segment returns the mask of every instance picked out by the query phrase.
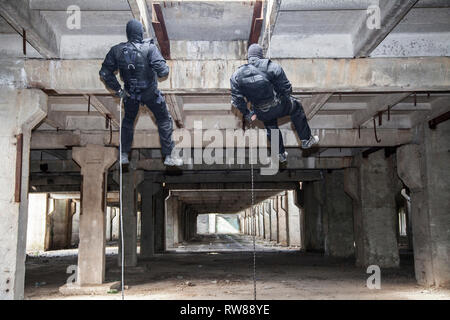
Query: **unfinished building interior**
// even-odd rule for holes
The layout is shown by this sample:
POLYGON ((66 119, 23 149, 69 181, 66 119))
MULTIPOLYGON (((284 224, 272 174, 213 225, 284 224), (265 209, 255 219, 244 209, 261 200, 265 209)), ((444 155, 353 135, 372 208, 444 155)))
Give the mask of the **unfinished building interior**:
POLYGON ((158 83, 173 119, 174 135, 186 159, 200 157, 220 141, 224 153, 215 150, 216 163, 192 162, 175 171, 163 165, 157 126, 151 113, 142 107, 136 122, 130 169, 123 174, 122 207, 126 296, 139 299, 251 299, 253 295, 253 235, 256 239, 256 274, 259 299, 450 299, 450 1, 441 0, 354 0, 180 1, 123 0, 0 0, 0 145, 2 163, 0 167, 0 299, 52 299, 97 296, 115 300, 110 284, 119 281, 121 259, 118 150, 120 118, 119 102, 98 77, 101 64, 110 47, 126 40, 125 25, 133 17, 143 23, 147 36, 155 39, 171 70, 167 79, 158 83), (261 122, 247 128, 242 117, 230 103, 230 77, 239 66, 246 63, 248 44, 260 42, 269 57, 282 66, 293 86, 293 93, 302 103, 313 132, 321 138, 318 147, 303 151, 288 118, 278 121, 289 154, 288 163, 272 175, 260 174, 264 164, 249 164, 249 147, 234 144, 241 138, 263 130, 261 122), (367 287, 367 267, 376 265, 381 269, 381 290, 367 287), (379 13, 379 27, 370 28, 371 19, 376 19, 379 13), (75 285, 67 279, 76 274, 75 285), (185 137, 192 137, 193 145, 188 144, 185 137))

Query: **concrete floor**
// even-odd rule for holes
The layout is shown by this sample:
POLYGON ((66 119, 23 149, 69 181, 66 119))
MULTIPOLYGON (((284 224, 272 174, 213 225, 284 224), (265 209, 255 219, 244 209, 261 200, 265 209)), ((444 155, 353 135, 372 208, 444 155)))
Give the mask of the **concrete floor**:
MULTIPOLYGON (((150 260, 140 261, 138 266, 126 269, 126 283, 130 286, 125 295, 129 299, 252 299, 252 244, 251 237, 238 235, 201 236, 197 241, 183 245, 170 253, 157 256, 150 260)), ((324 257, 320 254, 304 253, 292 248, 279 248, 270 243, 257 242, 257 287, 259 299, 450 299, 450 290, 425 289, 416 284, 411 257, 403 259, 401 269, 391 270, 382 270, 381 290, 370 290, 365 287, 367 276, 364 269, 356 268, 352 259, 332 259, 324 257)), ((84 296, 62 296, 57 289, 67 280, 66 267, 77 262, 76 250, 63 250, 36 256, 27 256, 25 299, 120 299, 120 294, 112 294, 84 296)), ((107 251, 106 282, 112 282, 120 279, 120 270, 117 266, 116 248, 109 247, 107 251)))

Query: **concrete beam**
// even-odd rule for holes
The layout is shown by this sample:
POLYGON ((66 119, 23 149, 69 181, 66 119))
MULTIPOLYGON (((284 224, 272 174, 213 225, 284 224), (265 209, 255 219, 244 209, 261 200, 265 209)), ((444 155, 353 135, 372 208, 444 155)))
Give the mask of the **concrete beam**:
POLYGON ((258 43, 260 36, 264 18, 263 15, 263 1, 259 0, 257 0, 254 4, 254 8, 252 20, 250 33, 248 43, 249 47, 251 44, 258 43))
POLYGON ((349 0, 330 1, 324 0, 304 0, 300 1, 296 0, 282 0, 281 10, 286 11, 327 11, 350 10, 365 10, 368 6, 372 4, 376 4, 379 0, 357 0, 359 1, 349 0))
POLYGON ((28 5, 28 1, 24 0, 5 0, 0 2, 0 14, 18 33, 22 34, 24 29, 26 32, 26 41, 32 46, 45 58, 59 58, 59 45, 57 35, 47 20, 37 11, 29 10, 28 5))
POLYGON ((280 9, 281 0, 270 0, 265 2, 265 21, 263 34, 262 41, 262 45, 267 57, 271 57, 270 43, 275 27, 277 21, 278 13, 280 9))
MULTIPOLYGON (((176 183, 174 184, 170 183, 166 183, 166 187, 170 190, 178 191, 193 190, 234 190, 238 191, 247 190, 251 187, 248 183, 227 183, 217 182, 215 183, 176 183)), ((254 188, 258 190, 266 189, 282 191, 287 190, 295 190, 298 186, 298 182, 258 182, 254 184, 254 188)))
POLYGON ((86 101, 89 101, 92 106, 101 114, 106 118, 111 120, 111 121, 118 129, 120 126, 120 114, 118 108, 118 104, 112 103, 110 99, 93 95, 84 95, 86 101))
POLYGON ((381 16, 380 29, 369 29, 367 25, 367 18, 364 18, 353 38, 354 54, 355 58, 368 57, 372 52, 395 27, 411 9, 416 4, 418 0, 408 0, 398 1, 380 0, 379 3, 380 12, 381 16))
MULTIPOLYGON (((359 130, 355 129, 319 129, 312 132, 318 135, 320 139, 319 147, 363 147, 380 146, 378 147, 396 146, 411 142, 412 138, 412 132, 408 129, 381 129, 377 130, 377 135, 381 142, 376 141, 373 129, 363 129, 359 130)), ((32 136, 31 149, 63 149, 69 146, 77 146, 84 145, 95 142, 100 143, 105 145, 110 144, 110 135, 109 131, 70 132, 66 131, 35 131, 32 136)), ((160 148, 159 136, 156 131, 136 131, 134 138, 132 148, 160 148)), ((194 130, 179 129, 174 131, 174 136, 188 138, 178 143, 177 148, 192 148, 194 144, 188 143, 189 137, 193 140, 194 130)), ((281 129, 284 141, 286 147, 299 147, 300 145, 296 135, 292 130, 286 129, 281 129)), ((216 130, 223 136, 222 145, 219 145, 219 140, 215 141, 217 148, 229 148, 240 147, 234 142, 226 138, 226 130, 216 130)), ((118 132, 113 132, 111 141, 111 145, 118 146, 118 132)), ((216 148, 208 141, 203 141, 202 146, 210 148, 216 148)), ((255 145, 266 146, 266 141, 255 141, 255 145)))
MULTIPOLYGON (((233 171, 229 170, 225 176, 222 171, 213 172, 197 171, 181 171, 178 173, 171 173, 167 174, 163 173, 159 173, 145 172, 146 179, 154 179, 152 181, 169 184, 184 184, 196 181, 199 183, 247 183, 250 187, 250 174, 249 170, 245 170, 233 171)), ((322 180, 322 173, 318 170, 286 170, 270 176, 255 175, 254 179, 255 183, 264 182, 290 182, 309 181, 322 180)))
POLYGON ((56 1, 50 0, 29 0, 29 6, 30 10, 51 11, 66 11, 70 5, 77 5, 83 11, 128 11, 130 7, 127 2, 127 0, 114 0, 116 1, 106 0, 95 1, 89 0, 60 0, 56 1))
POLYGON ((165 97, 166 103, 170 113, 175 122, 176 126, 179 128, 184 128, 184 120, 183 103, 182 98, 179 96, 171 94, 166 94, 165 97))
POLYGON ((144 27, 145 32, 149 37, 152 33, 151 32, 150 23, 151 15, 148 9, 148 8, 147 4, 145 0, 127 0, 130 8, 132 12, 134 18, 142 23, 144 27))
MULTIPOLYGON (((450 69, 450 57, 432 57, 430 58, 396 58, 364 59, 281 59, 275 60, 282 65, 293 87, 294 93, 311 92, 383 92, 428 91, 446 91, 450 86, 450 79, 446 71, 450 69)), ((102 60, 64 60, 60 61, 38 60, 26 60, 25 65, 26 78, 28 87, 35 87, 54 90, 60 94, 102 94, 109 93, 98 76, 98 71, 101 67, 102 60)), ((229 76, 240 66, 247 62, 243 60, 172 60, 167 62, 171 70, 168 80, 159 83, 160 89, 165 92, 176 93, 199 94, 206 93, 229 94, 230 85, 229 76)))
MULTIPOLYGON (((290 169, 339 169, 346 168, 351 166, 351 157, 332 158, 320 157, 322 158, 310 157, 295 157, 289 156, 287 165, 283 168, 290 169)), ((244 169, 248 170, 252 168, 247 159, 245 164, 241 165, 237 164, 222 164, 224 165, 216 164, 209 165, 205 164, 192 165, 186 164, 181 168, 185 170, 203 170, 207 171, 216 170, 240 170, 244 169)), ((160 159, 144 159, 137 162, 137 168, 140 169, 150 171, 164 171, 165 167, 160 159)), ((253 168, 258 169, 266 165, 256 164, 253 168)), ((49 163, 44 161, 43 163, 49 163)))
POLYGON ((163 14, 161 9, 161 5, 158 3, 152 3, 152 23, 153 27, 158 43, 160 47, 161 53, 164 58, 170 60, 170 42, 167 31, 163 14))
POLYGON ((304 109, 306 115, 308 120, 312 119, 320 110, 323 107, 333 94, 334 93, 326 93, 322 94, 318 94, 314 95, 309 99, 304 99, 302 102, 304 109))
POLYGON ((363 126, 366 122, 370 120, 380 112, 383 111, 387 111, 389 107, 393 107, 394 106, 412 94, 410 93, 396 93, 392 94, 386 95, 381 95, 374 98, 369 102, 367 108, 360 110, 356 112, 352 115, 353 121, 353 127, 356 128, 363 126))

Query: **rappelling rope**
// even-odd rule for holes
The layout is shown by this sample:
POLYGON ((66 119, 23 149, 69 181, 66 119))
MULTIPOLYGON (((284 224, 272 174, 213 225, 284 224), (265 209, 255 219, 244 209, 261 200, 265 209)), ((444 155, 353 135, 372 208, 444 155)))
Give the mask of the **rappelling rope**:
POLYGON ((253 218, 253 226, 252 230, 253 236, 253 277, 254 300, 258 299, 257 298, 256 276, 256 220, 254 208, 254 177, 253 158, 253 154, 252 147, 250 144, 250 152, 251 174, 251 204, 252 208, 251 210, 253 218))
POLYGON ((121 229, 120 227, 121 239, 121 297, 124 301, 124 273, 125 269, 124 264, 124 244, 123 221, 122 198, 122 179, 123 177, 122 158, 122 110, 123 98, 120 99, 119 112, 120 116, 119 119, 120 123, 119 124, 119 168, 120 175, 119 180, 120 187, 119 185, 120 192, 119 190, 120 196, 119 195, 120 209, 120 223, 121 229))

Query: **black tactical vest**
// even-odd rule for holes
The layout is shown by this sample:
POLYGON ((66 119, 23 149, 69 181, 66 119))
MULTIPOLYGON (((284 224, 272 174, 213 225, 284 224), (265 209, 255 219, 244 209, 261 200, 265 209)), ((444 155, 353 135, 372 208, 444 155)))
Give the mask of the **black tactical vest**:
POLYGON ((118 61, 119 61, 119 67, 121 76, 125 84, 126 90, 132 94, 141 92, 150 87, 154 82, 154 73, 149 64, 148 56, 150 47, 148 41, 141 44, 136 44, 128 42, 121 48, 121 50, 118 61))
POLYGON ((261 104, 264 104, 273 101, 275 97, 274 88, 267 76, 267 69, 269 60, 262 60, 261 63, 256 66, 252 64, 247 64, 241 67, 236 78, 238 85, 245 97, 256 107, 261 104))

